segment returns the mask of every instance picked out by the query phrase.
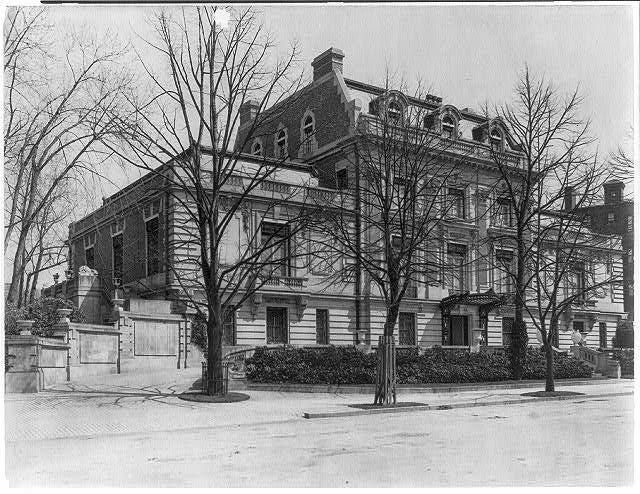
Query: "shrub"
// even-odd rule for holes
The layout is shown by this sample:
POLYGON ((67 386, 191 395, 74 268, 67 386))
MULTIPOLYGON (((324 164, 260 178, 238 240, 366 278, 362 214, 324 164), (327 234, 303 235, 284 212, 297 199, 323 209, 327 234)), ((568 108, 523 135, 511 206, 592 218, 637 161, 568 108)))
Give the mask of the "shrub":
POLYGON ((59 320, 59 316, 57 310, 61 308, 70 308, 72 311, 69 317, 71 322, 83 322, 85 318, 84 314, 69 301, 64 299, 51 297, 47 297, 37 299, 25 306, 19 308, 13 305, 9 304, 5 307, 5 334, 10 335, 20 334, 16 321, 22 319, 33 320, 32 333, 38 336, 52 336, 54 327, 59 320))
MULTIPOLYGON (((559 379, 567 378, 592 377, 592 370, 588 365, 565 353, 556 353, 554 356, 554 378, 559 379)), ((526 357, 523 369, 523 379, 544 379, 546 375, 546 362, 543 350, 540 348, 534 348, 530 347, 527 351, 526 357)))
POLYGON ((207 320, 205 315, 201 312, 197 312, 195 316, 193 317, 191 327, 191 343, 195 345, 199 348, 201 352, 205 353, 207 350, 207 320))
MULTIPOLYGON (((251 381, 265 383, 338 384, 373 384, 375 380, 377 357, 375 353, 365 354, 353 347, 296 348, 292 347, 276 348, 259 347, 246 363, 247 378, 251 381)), ((510 358, 506 355, 446 350, 440 347, 433 347, 421 353, 416 349, 397 350, 397 384, 443 383, 504 381, 512 378, 510 358)), ((591 377, 591 368, 569 356, 557 355, 554 362, 554 374, 556 378, 591 377)), ((545 375, 544 353, 537 349, 528 349, 524 365, 524 379, 543 379, 545 375)))

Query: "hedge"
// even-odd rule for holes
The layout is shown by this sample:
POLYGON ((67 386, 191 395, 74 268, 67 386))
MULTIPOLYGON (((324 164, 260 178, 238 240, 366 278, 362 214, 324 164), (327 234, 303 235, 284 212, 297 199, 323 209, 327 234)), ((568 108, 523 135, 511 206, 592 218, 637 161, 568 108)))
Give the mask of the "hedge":
MULTIPOLYGON (((330 346, 310 349, 289 347, 275 349, 264 347, 257 348, 253 356, 246 361, 246 374, 249 381, 261 383, 340 384, 374 384, 377 362, 375 353, 366 354, 351 346, 339 347, 330 346)), ((512 379, 509 355, 443 350, 440 346, 420 351, 416 348, 399 350, 397 356, 397 383, 404 384, 502 381, 512 379)), ((590 377, 592 372, 588 366, 567 355, 556 355, 554 361, 554 374, 555 378, 590 377)), ((527 353, 524 369, 524 379, 545 379, 545 360, 541 350, 530 348, 527 353)))
POLYGON ((19 308, 9 303, 5 307, 5 335, 15 335, 19 334, 19 330, 16 321, 22 319, 34 321, 31 331, 34 335, 47 337, 53 334, 54 326, 59 320, 59 315, 57 310, 61 308, 68 308, 72 310, 69 318, 71 322, 84 322, 85 318, 83 313, 69 301, 64 299, 51 297, 36 299, 31 303, 19 308))

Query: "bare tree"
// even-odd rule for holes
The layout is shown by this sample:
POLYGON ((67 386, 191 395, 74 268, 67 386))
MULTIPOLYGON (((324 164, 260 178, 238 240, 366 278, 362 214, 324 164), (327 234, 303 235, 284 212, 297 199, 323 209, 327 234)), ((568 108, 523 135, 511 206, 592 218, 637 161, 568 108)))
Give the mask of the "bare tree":
MULTIPOLYGON (((352 152, 349 156, 352 173, 347 184, 339 184, 339 207, 325 216, 325 220, 317 225, 319 248, 314 249, 314 255, 332 259, 343 256, 349 261, 336 268, 332 276, 336 281, 354 279, 374 296, 380 296, 386 309, 383 337, 378 348, 379 355, 378 374, 374 403, 381 404, 395 403, 395 357, 394 334, 402 302, 408 297, 415 298, 418 283, 434 281, 443 268, 443 260, 433 247, 439 225, 456 204, 443 202, 443 191, 465 154, 451 153, 452 140, 443 137, 435 130, 425 129, 425 117, 433 117, 427 92, 420 83, 410 103, 402 92, 389 90, 388 83, 386 92, 371 103, 373 115, 360 114, 352 152)), ((398 88, 408 91, 401 83, 398 88)))
POLYGON ((117 129, 113 124, 122 102, 120 98, 124 89, 130 85, 130 74, 117 63, 123 52, 112 39, 99 42, 82 33, 69 33, 59 55, 55 55, 40 40, 53 32, 44 22, 44 14, 40 9, 33 12, 17 9, 9 12, 5 22, 5 186, 6 191, 5 212, 5 250, 11 247, 14 251, 11 281, 6 297, 8 302, 17 302, 28 258, 26 254, 28 240, 44 209, 49 208, 62 188, 67 188, 81 180, 84 175, 99 173, 102 164, 109 161, 109 153, 102 145, 103 139, 117 129), (50 58, 48 65, 42 57, 40 67, 34 57, 41 52, 50 58))
POLYGON ((607 290, 622 282, 622 272, 619 268, 620 238, 591 232, 589 219, 583 209, 597 203, 602 183, 611 175, 608 167, 598 166, 595 161, 591 164, 568 163, 561 168, 556 169, 557 186, 549 186, 540 181, 534 191, 535 203, 545 205, 545 209, 536 207, 536 214, 531 226, 531 243, 530 248, 531 268, 526 283, 532 285, 531 296, 524 305, 542 340, 546 363, 546 377, 545 392, 555 391, 553 369, 554 351, 562 318, 575 309, 585 309, 586 305, 605 295, 607 290))
POLYGON ((210 395, 223 394, 222 353, 225 314, 238 308, 266 284, 288 282, 298 259, 302 259, 298 238, 305 226, 305 218, 313 204, 307 201, 308 173, 288 170, 283 164, 293 152, 283 148, 275 160, 259 156, 248 158, 244 153, 258 134, 258 129, 278 120, 287 108, 279 102, 291 94, 294 101, 302 80, 298 71, 298 49, 294 45, 284 58, 278 58, 275 44, 261 23, 260 15, 252 9, 223 10, 216 6, 159 11, 154 21, 157 39, 149 42, 164 59, 169 69, 167 77, 155 74, 146 61, 142 60, 153 87, 148 97, 131 96, 130 104, 137 121, 135 125, 123 125, 124 142, 114 142, 111 148, 127 163, 141 168, 163 182, 153 190, 164 190, 174 204, 174 241, 169 247, 173 257, 166 267, 180 286, 180 292, 174 295, 205 315, 207 320, 207 388, 210 395), (245 121, 240 110, 249 104, 251 118, 245 121), (278 225, 267 225, 265 217, 279 217, 278 225))
POLYGON ((502 152, 500 139, 493 140, 489 134, 493 160, 500 172, 495 189, 500 191, 500 198, 509 202, 513 217, 513 228, 502 238, 493 239, 513 243, 516 252, 514 269, 507 273, 513 279, 515 316, 511 347, 514 379, 521 379, 528 340, 525 320, 527 297, 527 290, 531 288, 531 275, 535 229, 532 228, 541 213, 554 210, 564 198, 564 191, 571 183, 561 181, 570 179, 563 170, 582 169, 594 160, 588 149, 593 141, 588 135, 589 121, 581 118, 579 112, 582 99, 577 89, 565 95, 543 78, 534 78, 526 67, 514 91, 515 97, 513 102, 496 108, 497 119, 492 121, 498 132, 503 125, 509 137, 514 141, 512 145, 522 153, 523 158, 519 166, 515 166, 502 152), (540 188, 553 192, 549 194, 535 195, 540 188))

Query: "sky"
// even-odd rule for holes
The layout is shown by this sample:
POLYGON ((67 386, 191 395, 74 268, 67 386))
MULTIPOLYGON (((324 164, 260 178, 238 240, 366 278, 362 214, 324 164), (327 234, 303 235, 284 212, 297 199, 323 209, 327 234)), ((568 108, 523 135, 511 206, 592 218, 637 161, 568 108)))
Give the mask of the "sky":
MULTIPOLYGON (((265 15, 265 23, 284 49, 294 40, 299 43, 309 76, 312 58, 332 46, 345 52, 344 73, 346 77, 381 85, 387 65, 412 82, 419 77, 445 102, 460 108, 478 109, 485 103, 504 103, 511 101, 518 76, 527 63, 532 73, 547 76, 561 91, 572 91, 578 84, 584 98, 583 115, 592 120, 592 132, 600 141, 600 151, 606 153, 621 145, 631 151, 633 126, 633 10, 631 5, 493 5, 357 4, 351 5, 258 5, 265 15)), ((130 39, 135 46, 142 46, 140 38, 149 38, 150 32, 144 21, 153 8, 145 6, 74 6, 51 8, 64 24, 86 25, 97 31, 109 29, 125 41, 130 39)))
MULTIPOLYGON (((591 120, 592 135, 597 138, 600 156, 605 155, 621 146, 631 156, 633 149, 634 88, 633 19, 637 13, 630 4, 612 5, 574 4, 452 5, 414 4, 376 4, 264 5, 255 6, 264 14, 265 24, 284 51, 295 40, 299 45, 307 76, 311 77, 311 60, 331 46, 345 52, 344 77, 382 85, 387 66, 410 82, 421 78, 442 101, 461 108, 480 109, 483 104, 508 103, 513 97, 513 88, 526 64, 534 75, 544 75, 562 92, 571 92, 578 84, 584 99, 583 116, 591 120)), ((152 31, 146 22, 153 10, 153 6, 75 5, 50 7, 49 17, 60 29, 85 27, 100 37, 107 30, 147 54, 143 39, 151 39, 152 31)), ((106 196, 138 177, 139 171, 124 173, 118 169, 111 184, 96 184, 106 196)))

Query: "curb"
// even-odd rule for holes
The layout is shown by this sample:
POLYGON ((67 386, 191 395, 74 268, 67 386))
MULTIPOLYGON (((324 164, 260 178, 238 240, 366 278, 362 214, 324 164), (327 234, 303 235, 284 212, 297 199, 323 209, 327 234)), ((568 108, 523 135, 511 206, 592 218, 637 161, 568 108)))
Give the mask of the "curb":
MULTIPOLYGON (((445 383, 434 385, 396 385, 397 392, 416 393, 447 393, 469 391, 478 391, 527 388, 534 388, 544 384, 545 380, 533 380, 529 381, 514 381, 490 383, 449 384, 445 383)), ((373 394, 375 390, 375 385, 324 385, 302 384, 277 384, 247 383, 243 389, 255 391, 265 391, 311 393, 359 394, 373 394)), ((555 380, 556 386, 564 386, 602 384, 613 379, 603 377, 598 377, 589 379, 579 379, 555 380)))
POLYGON ((387 408, 360 410, 354 410, 330 412, 306 412, 302 414, 303 418, 307 419, 328 418, 367 415, 390 413, 401 413, 421 411, 444 410, 479 407, 495 405, 504 405, 530 403, 541 401, 586 400, 597 398, 629 395, 633 395, 633 392, 620 392, 618 393, 606 393, 591 395, 579 395, 547 397, 534 397, 522 398, 511 400, 498 400, 483 402, 466 402, 449 404, 433 405, 421 405, 391 408, 387 408))

